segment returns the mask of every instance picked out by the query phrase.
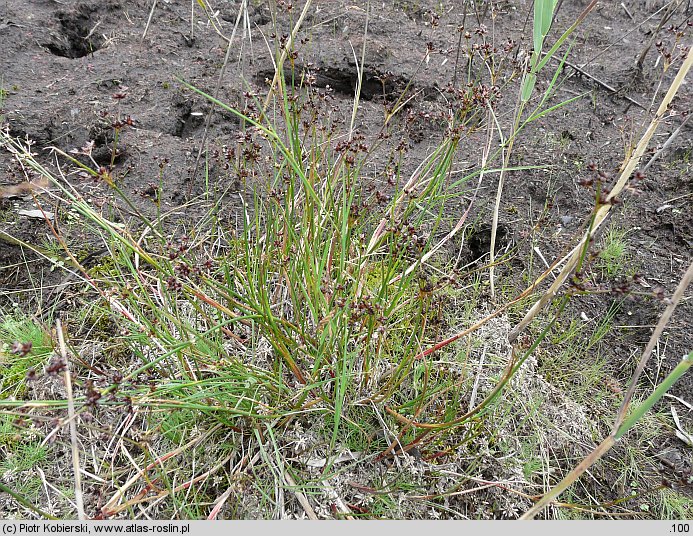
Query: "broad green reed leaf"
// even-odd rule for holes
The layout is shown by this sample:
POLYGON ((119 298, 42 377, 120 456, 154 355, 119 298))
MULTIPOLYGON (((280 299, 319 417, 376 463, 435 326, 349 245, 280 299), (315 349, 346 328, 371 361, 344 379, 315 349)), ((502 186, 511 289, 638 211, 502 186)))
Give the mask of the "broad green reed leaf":
POLYGON ((533 41, 534 47, 533 67, 536 65, 540 56, 544 40, 550 29, 556 3, 556 0, 535 0, 534 9, 533 41))
POLYGON ((537 78, 535 73, 529 73, 525 79, 523 84, 522 91, 522 101, 526 102, 530 99, 536 83, 536 78, 537 78))
POLYGON ((531 61, 531 70, 524 80, 523 84, 521 97, 523 102, 527 102, 530 98, 533 92, 536 82, 536 74, 539 70, 537 67, 541 58, 541 53, 545 38, 550 29, 556 4, 556 0, 535 0, 534 5, 533 38, 533 51, 531 61))
POLYGON ((643 403, 635 408, 632 413, 622 424, 614 436, 617 441, 622 438, 643 416, 650 409, 665 395, 669 390, 693 365, 693 350, 687 355, 685 355, 681 361, 647 398, 643 403))

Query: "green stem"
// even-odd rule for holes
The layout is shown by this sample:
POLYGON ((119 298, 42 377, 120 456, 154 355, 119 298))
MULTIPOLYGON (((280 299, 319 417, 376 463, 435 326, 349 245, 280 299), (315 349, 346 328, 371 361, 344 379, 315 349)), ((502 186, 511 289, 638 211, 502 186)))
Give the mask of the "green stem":
POLYGON ((47 513, 34 505, 22 496, 18 494, 0 482, 0 491, 4 492, 11 496, 19 503, 23 506, 40 515, 47 519, 54 520, 59 520, 59 518, 47 513))

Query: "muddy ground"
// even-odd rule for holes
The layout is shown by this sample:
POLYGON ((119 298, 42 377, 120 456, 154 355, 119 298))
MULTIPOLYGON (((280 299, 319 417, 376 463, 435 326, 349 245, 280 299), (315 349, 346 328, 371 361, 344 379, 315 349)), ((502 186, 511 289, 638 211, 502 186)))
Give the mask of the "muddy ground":
MULTIPOLYGON (((50 166, 53 158, 48 146, 70 153, 93 142, 92 155, 100 166, 114 166, 120 186, 144 213, 153 214, 157 195, 164 210, 172 210, 171 226, 194 222, 206 207, 183 204, 203 190, 205 183, 200 166, 193 177, 209 104, 182 86, 179 78, 213 94, 227 48, 197 5, 192 20, 190 3, 160 0, 150 15, 152 3, 120 1, 4 0, 0 5, 0 76, 4 122, 13 136, 32 139, 40 159, 50 166), (115 151, 113 123, 115 117, 134 123, 121 131, 115 151)), ((518 247, 517 259, 526 259, 535 243, 549 262, 561 254, 568 238, 578 232, 594 204, 594 192, 579 185, 590 162, 613 178, 628 148, 638 140, 679 65, 664 73, 668 53, 675 60, 690 43, 690 2, 674 2, 670 19, 656 31, 667 9, 664 2, 634 0, 622 2, 601 2, 579 29, 567 60, 571 63, 552 103, 587 94, 581 99, 529 126, 512 159, 517 164, 542 165, 544 169, 514 172, 508 176, 500 214, 506 241, 518 247), (640 70, 635 61, 652 41, 640 70)), ((480 21, 460 1, 388 0, 376 3, 368 23, 366 66, 357 127, 367 140, 377 137, 385 112, 405 89, 414 97, 407 106, 408 171, 412 171, 441 138, 440 124, 431 118, 445 106, 444 87, 461 79, 467 65, 458 56, 459 26, 478 30, 480 21)), ((693 175, 690 168, 693 126, 689 121, 653 163, 613 217, 612 225, 626 231, 628 262, 641 275, 640 293, 658 289, 670 296, 691 260, 693 245, 693 175)), ((311 67, 319 90, 331 96, 331 121, 347 124, 356 82, 355 52, 360 53, 366 19, 364 2, 315 1, 301 32, 297 68, 311 67)), ((218 95, 220 100, 243 109, 251 93, 263 95, 273 74, 274 37, 287 33, 301 9, 300 1, 288 15, 268 1, 251 1, 246 22, 251 32, 239 28, 218 95)), ((40 297, 28 289, 60 283, 61 275, 16 243, 0 239, 0 284, 3 306, 13 303, 30 312, 41 308, 40 297)), ((664 306, 660 301, 628 301, 616 312, 612 365, 626 381, 664 306)), ((23 190, 11 189, 28 179, 4 151, 0 156, 1 227, 7 233, 28 243, 50 242, 50 232, 43 220, 19 214, 36 206, 23 190)), ((217 155, 238 142, 239 122, 230 113, 217 111, 208 130, 209 182, 224 193, 230 222, 238 215, 238 193, 247 183, 226 168, 217 155)), ((487 32, 483 38, 501 47, 510 39, 517 45, 531 40, 531 1, 477 3, 487 32)), ((688 298, 678 307, 644 381, 659 379, 693 346, 693 303, 688 298)), ((483 255, 487 247, 481 222, 490 222, 496 179, 483 186, 469 220, 478 224, 464 250, 468 260, 483 255)), ((647 161, 681 125, 692 105, 690 79, 674 102, 673 112, 655 134, 647 161)), ((116 203, 105 184, 76 173, 68 179, 98 207, 116 203)), ((571 306, 590 320, 604 315, 619 296, 608 292, 576 300, 571 306)), ((485 129, 480 127, 460 153, 459 167, 478 165, 485 129)), ((229 1, 218 4, 217 26, 228 36, 232 33, 240 1, 229 1)), ((581 1, 561 2, 554 28, 565 29, 588 4, 581 1)), ((693 403, 693 375, 687 375, 674 388, 672 393, 693 403)), ((502 101, 511 107, 517 95, 509 88, 502 101)), ((662 440, 679 451, 685 450, 672 436, 662 440)), ((510 265, 519 272, 530 268, 519 260, 510 265)), ((543 73, 537 87, 544 89, 551 75, 543 73)), ((128 218, 122 203, 112 217, 128 218)), ((604 289, 618 282, 603 280, 604 289)), ((62 207, 50 207, 60 215, 62 207)))

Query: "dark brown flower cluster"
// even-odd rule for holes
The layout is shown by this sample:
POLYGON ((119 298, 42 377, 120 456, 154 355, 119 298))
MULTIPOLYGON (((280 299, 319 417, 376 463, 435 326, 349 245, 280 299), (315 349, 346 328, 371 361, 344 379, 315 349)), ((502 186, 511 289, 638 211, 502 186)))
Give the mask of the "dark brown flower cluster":
POLYGON ((20 357, 24 357, 28 355, 31 351, 33 346, 32 342, 24 342, 14 341, 11 347, 11 351, 14 355, 18 355, 20 357))
POLYGON ((343 155, 344 161, 350 165, 355 165, 359 153, 367 153, 369 149, 365 142, 365 136, 357 132, 356 132, 350 140, 345 140, 338 142, 334 148, 334 153, 343 155))

